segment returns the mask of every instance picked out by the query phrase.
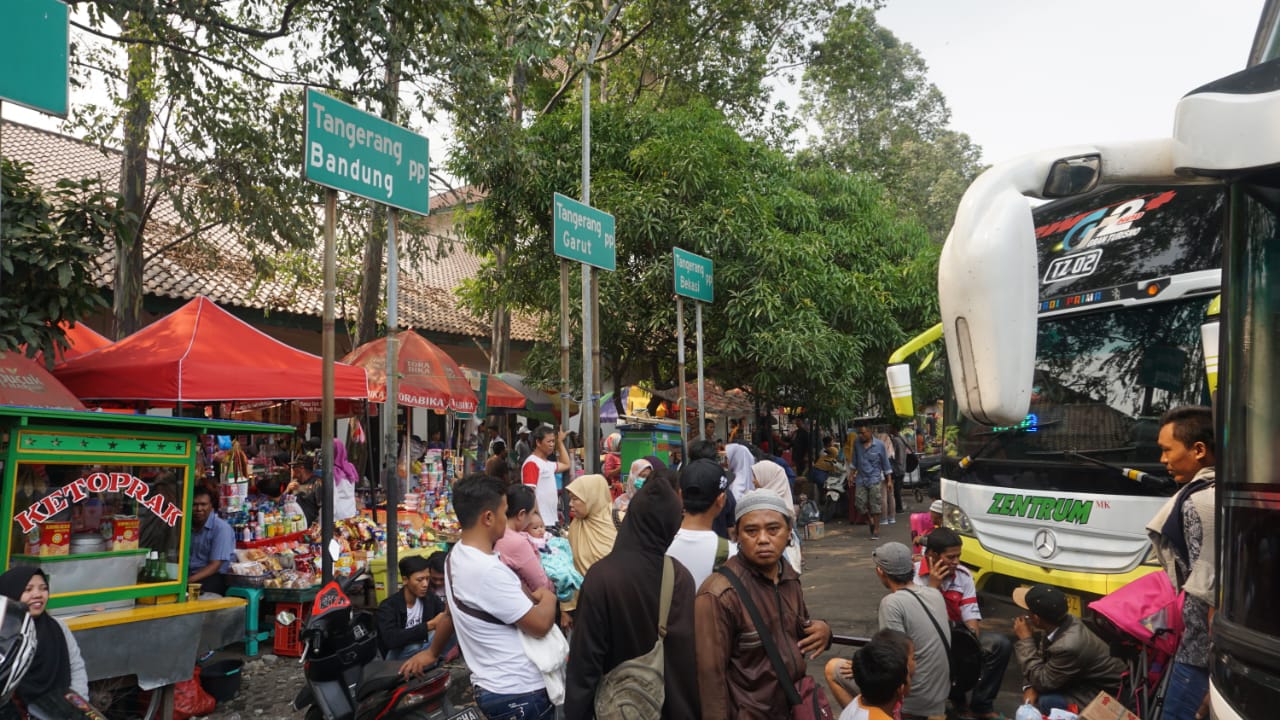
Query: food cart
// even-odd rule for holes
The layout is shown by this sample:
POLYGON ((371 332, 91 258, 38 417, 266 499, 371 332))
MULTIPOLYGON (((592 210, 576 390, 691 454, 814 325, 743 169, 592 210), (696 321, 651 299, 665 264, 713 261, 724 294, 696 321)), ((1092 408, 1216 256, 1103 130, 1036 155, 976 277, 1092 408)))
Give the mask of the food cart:
MULTIPOLYGON (((50 576, 49 611, 63 619, 77 639, 90 680, 133 675, 142 689, 171 689, 173 684, 190 678, 199 654, 231 643, 245 636, 245 601, 239 598, 189 599, 187 582, 192 502, 200 433, 291 432, 291 427, 191 418, 177 418, 0 406, 0 456, 3 460, 0 508, 6 526, 0 534, 0 561, 4 568, 38 564, 50 576)), ((172 691, 155 693, 163 706, 171 703, 172 691)))
POLYGON ((635 418, 627 418, 630 422, 617 426, 617 432, 621 433, 620 457, 624 474, 629 471, 631 463, 646 456, 656 456, 665 463, 671 464, 670 454, 672 450, 682 450, 682 443, 680 429, 677 425, 635 418))

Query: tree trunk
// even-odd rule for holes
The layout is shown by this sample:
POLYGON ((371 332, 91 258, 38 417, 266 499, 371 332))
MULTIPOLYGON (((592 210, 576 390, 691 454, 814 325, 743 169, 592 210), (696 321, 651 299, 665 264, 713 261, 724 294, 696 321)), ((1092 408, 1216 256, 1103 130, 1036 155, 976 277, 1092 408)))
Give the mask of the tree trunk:
MULTIPOLYGON (((123 229, 116 234, 116 265, 114 278, 113 315, 116 339, 121 339, 142 327, 142 312, 144 265, 144 231, 147 220, 145 213, 148 176, 147 152, 149 144, 149 125, 151 117, 150 88, 153 77, 151 45, 135 44, 127 49, 128 60, 126 110, 123 133, 124 141, 120 190, 126 218, 123 229)), ((145 31, 145 19, 141 16, 129 15, 128 22, 132 31, 138 33, 145 31)))
MULTIPOLYGON (((501 304, 494 308, 491 316, 492 320, 490 351, 490 373, 496 374, 507 370, 510 332, 509 328, 510 318, 509 308, 501 304)), ((508 253, 505 245, 499 245, 495 250, 495 275, 498 279, 503 277, 508 253)))
MULTIPOLYGON (((355 347, 378 338, 378 311, 382 297, 388 214, 387 207, 373 202, 368 236, 363 259, 356 331, 355 347)), ((388 19, 389 55, 384 75, 384 90, 381 102, 382 108, 381 117, 391 123, 396 123, 398 114, 398 93, 402 63, 402 43, 395 38, 398 25, 394 16, 388 19)))

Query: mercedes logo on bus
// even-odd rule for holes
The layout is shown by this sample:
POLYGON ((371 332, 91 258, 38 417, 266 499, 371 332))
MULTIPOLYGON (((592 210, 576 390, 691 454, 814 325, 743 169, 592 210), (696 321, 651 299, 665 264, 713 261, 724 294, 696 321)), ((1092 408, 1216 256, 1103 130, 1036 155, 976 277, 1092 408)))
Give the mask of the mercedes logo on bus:
POLYGON ((1050 529, 1040 529, 1034 536, 1032 545, 1035 551, 1041 558, 1048 559, 1054 556, 1057 551, 1057 540, 1055 535, 1050 529))

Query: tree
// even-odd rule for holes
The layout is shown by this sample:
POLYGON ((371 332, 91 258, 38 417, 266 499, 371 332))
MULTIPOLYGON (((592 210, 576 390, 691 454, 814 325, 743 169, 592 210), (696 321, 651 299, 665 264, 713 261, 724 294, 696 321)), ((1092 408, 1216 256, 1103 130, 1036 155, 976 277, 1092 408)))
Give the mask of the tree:
MULTIPOLYGON (((639 101, 636 105, 598 104, 593 108, 593 204, 614 214, 618 227, 617 271, 600 276, 602 346, 610 373, 617 383, 641 368, 662 388, 676 381, 671 248, 677 246, 712 257, 716 263, 716 302, 703 309, 708 372, 725 384, 748 386, 764 403, 799 402, 829 415, 854 411, 859 387, 883 387, 884 357, 936 314, 936 247, 916 224, 902 221, 875 181, 824 168, 804 169, 762 143, 743 139, 724 115, 704 102, 670 109, 639 101)), ((531 171, 517 185, 501 189, 501 199, 521 230, 511 261, 499 276, 491 266, 468 286, 467 302, 481 311, 500 301, 542 319, 544 337, 556 338, 559 319, 551 299, 557 297, 557 261, 551 252, 551 192, 572 192, 578 179, 579 109, 569 102, 563 108, 542 116, 529 127, 526 162, 531 171)), ((527 366, 536 379, 558 376, 554 345, 538 344, 527 366)), ((473 210, 469 222, 490 223, 494 212, 487 202, 473 210)))
POLYGON ((100 188, 95 181, 60 181, 56 189, 46 194, 30 179, 31 167, 0 158, 3 198, 0 204, 0 231, 4 232, 0 247, 0 350, 11 351, 25 344, 29 356, 41 352, 50 368, 59 349, 68 348, 60 323, 75 323, 107 305, 95 282, 98 258, 121 223, 117 196, 100 188))
POLYGON ((926 63, 914 48, 877 23, 873 8, 842 7, 833 14, 822 38, 813 43, 805 71, 802 91, 804 113, 815 120, 820 132, 805 162, 870 174, 884 184, 897 205, 928 228, 930 236, 940 243, 949 231, 962 192, 981 170, 980 149, 964 134, 949 129, 950 113, 942 92, 928 80, 926 63))

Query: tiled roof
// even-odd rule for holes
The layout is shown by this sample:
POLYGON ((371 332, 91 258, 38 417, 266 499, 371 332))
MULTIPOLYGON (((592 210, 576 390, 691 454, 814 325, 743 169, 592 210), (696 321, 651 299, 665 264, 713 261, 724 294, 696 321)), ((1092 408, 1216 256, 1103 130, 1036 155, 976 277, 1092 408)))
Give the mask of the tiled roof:
MULTIPOLYGON (((217 227, 175 247, 163 249, 186 232, 177 212, 164 197, 156 204, 147 227, 146 243, 149 256, 142 289, 148 295, 185 300, 202 294, 221 305, 322 317, 323 295, 320 285, 299 284, 291 278, 257 279, 246 246, 225 227, 217 227)), ((478 274, 482 259, 466 251, 460 243, 447 243, 449 250, 445 257, 425 261, 418 267, 401 267, 399 320, 400 326, 487 339, 491 322, 464 309, 454 290, 466 279, 478 274)), ((34 182, 50 189, 62 178, 101 177, 105 188, 118 188, 121 165, 120 151, 17 123, 3 123, 3 151, 7 157, 32 164, 34 182)), ((447 217, 450 208, 483 200, 483 193, 473 186, 466 186, 432 197, 431 208, 447 217)), ((531 318, 519 317, 512 319, 512 339, 536 340, 536 324, 531 318)), ((104 253, 97 281, 102 288, 112 287, 114 274, 114 254, 104 253)), ((344 295, 339 287, 338 318, 354 316, 357 298, 344 295)), ((306 261, 318 269, 322 262, 322 247, 307 251, 306 261)), ((448 233, 450 223, 437 223, 436 232, 448 233)))

